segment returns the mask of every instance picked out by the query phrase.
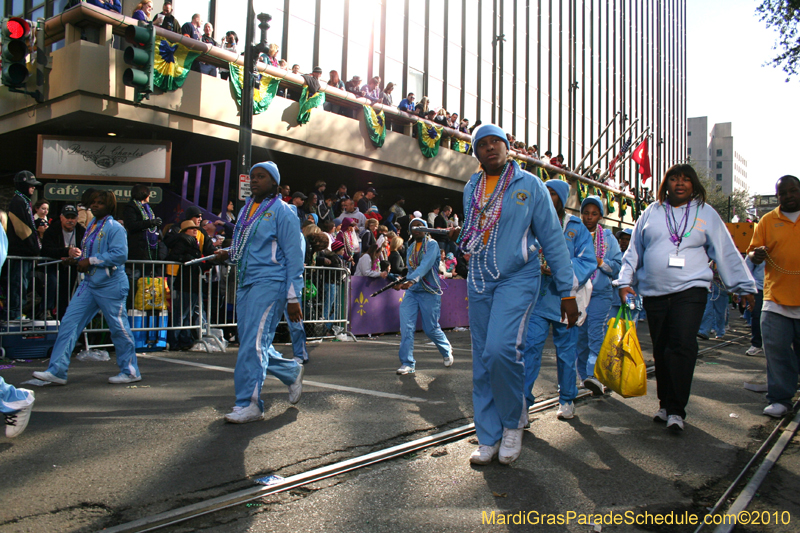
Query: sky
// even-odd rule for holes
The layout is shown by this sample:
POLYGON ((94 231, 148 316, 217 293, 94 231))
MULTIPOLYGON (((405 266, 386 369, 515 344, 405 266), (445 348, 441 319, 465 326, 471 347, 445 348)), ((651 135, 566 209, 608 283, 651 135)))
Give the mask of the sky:
POLYGON ((748 161, 748 176, 751 194, 774 194, 774 183, 781 176, 787 174, 800 175, 799 163, 798 128, 800 121, 800 107, 796 104, 800 89, 800 77, 793 78, 787 84, 784 70, 765 64, 777 54, 773 48, 778 34, 760 21, 755 11, 760 2, 756 0, 687 0, 687 117, 709 116, 709 130, 714 123, 732 122, 734 149, 748 161))

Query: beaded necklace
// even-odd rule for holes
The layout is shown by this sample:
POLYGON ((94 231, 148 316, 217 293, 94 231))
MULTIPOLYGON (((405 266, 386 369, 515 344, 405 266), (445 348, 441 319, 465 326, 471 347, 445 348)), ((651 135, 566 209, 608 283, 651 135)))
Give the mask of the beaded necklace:
MULTIPOLYGON (((107 215, 98 223, 98 217, 93 219, 83 237, 81 248, 82 251, 81 256, 82 259, 89 259, 94 252, 96 242, 104 236, 103 229, 107 221, 111 219, 111 215, 107 215)), ((78 289, 77 295, 81 294, 85 288, 85 284, 81 283, 78 289)), ((93 275, 96 270, 96 266, 87 274, 93 275)))
MULTIPOLYGON (((415 245, 412 249, 412 251, 409 257, 409 266, 411 271, 415 271, 422 262, 423 257, 427 250, 427 246, 429 243, 430 239, 426 234, 418 251, 415 245)), ((438 295, 442 294, 441 288, 438 275, 434 276, 434 282, 429 281, 426 275, 424 275, 419 278, 423 288, 427 292, 438 295)))
POLYGON ((699 210, 699 202, 697 203, 695 213, 694 221, 691 227, 686 231, 688 226, 689 214, 691 206, 691 200, 686 205, 685 212, 680 223, 675 219, 674 212, 675 208, 672 207, 668 198, 665 202, 667 206, 665 210, 665 215, 667 227, 670 234, 670 240, 678 249, 682 242, 683 238, 688 238, 695 226, 699 210), (681 223, 683 227, 681 228, 681 223))
POLYGON ((472 194, 464 218, 464 227, 457 242, 461 250, 476 257, 475 269, 470 267, 468 277, 475 289, 480 295, 484 292, 486 284, 483 271, 485 270, 494 279, 498 279, 501 273, 497 264, 497 253, 498 225, 502 212, 502 203, 505 192, 509 185, 514 174, 515 167, 511 162, 507 162, 502 171, 494 190, 489 198, 484 201, 486 190, 486 173, 482 169, 472 194), (475 276, 476 269, 480 277, 481 287, 479 288, 475 276), (488 233, 489 237, 484 244, 484 236, 488 233), (489 250, 493 252, 489 258, 489 250))
MULTIPOLYGON (((153 220, 155 216, 149 204, 134 199, 134 202, 138 208, 144 220, 153 220)), ((155 249, 158 245, 158 227, 151 227, 146 229, 146 238, 150 249, 155 249)))
MULTIPOLYGON (((36 225, 34 215, 32 208, 30 199, 25 195, 19 191, 15 191, 15 195, 21 198, 25 203, 26 208, 28 212, 32 227, 36 229, 36 225)), ((39 249, 41 249, 42 245, 41 239, 38 231, 34 231, 33 234, 36 235, 37 243, 39 249)))
MULTIPOLYGON (((541 247, 538 252, 541 267, 546 268, 548 267, 548 265, 544 255, 543 249, 541 247)), ((568 222, 570 218, 570 214, 565 214, 560 222, 561 224, 562 234, 565 230, 568 222)))
POLYGON ((249 197, 235 226, 232 240, 231 253, 231 258, 235 261, 237 265, 239 284, 241 286, 244 279, 247 266, 247 254, 250 244, 250 235, 257 231, 258 226, 267 210, 270 209, 279 196, 274 196, 269 202, 265 198, 260 204, 253 215, 249 216, 250 211, 254 202, 253 197, 249 197))
MULTIPOLYGON (((607 251, 607 246, 605 240, 604 230, 601 225, 596 225, 595 231, 592 235, 594 243, 595 253, 596 257, 603 259, 607 251)), ((590 279, 593 281, 595 280, 599 271, 598 267, 593 273, 590 279)))
POLYGON ((346 255, 350 256, 351 258, 355 255, 357 247, 357 239, 354 232, 349 229, 343 233, 343 239, 345 246, 346 255))

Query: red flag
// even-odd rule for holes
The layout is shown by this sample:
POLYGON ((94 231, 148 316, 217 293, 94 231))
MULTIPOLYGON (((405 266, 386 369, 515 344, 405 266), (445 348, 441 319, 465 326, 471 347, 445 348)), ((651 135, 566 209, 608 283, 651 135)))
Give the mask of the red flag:
POLYGON ((619 154, 613 158, 609 164, 608 171, 608 180, 613 180, 616 169, 616 166, 620 158, 619 154))
POLYGON ((647 138, 645 138, 640 145, 638 145, 630 157, 638 164, 638 173, 642 175, 642 183, 644 184, 652 175, 649 158, 648 149, 647 138))

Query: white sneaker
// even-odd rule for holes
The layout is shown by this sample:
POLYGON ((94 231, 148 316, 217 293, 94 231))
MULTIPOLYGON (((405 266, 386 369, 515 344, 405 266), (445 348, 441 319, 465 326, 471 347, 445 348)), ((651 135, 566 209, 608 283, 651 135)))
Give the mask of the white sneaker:
POLYGON ((118 375, 110 377, 108 380, 109 383, 114 384, 123 384, 137 382, 143 380, 139 374, 138 376, 130 375, 120 372, 118 375))
POLYGON ((257 402, 252 402, 246 407, 234 406, 233 411, 225 415, 225 419, 227 422, 240 424, 263 420, 263 414, 259 408, 257 402))
POLYGON ((33 377, 40 380, 50 382, 55 384, 64 385, 68 382, 66 379, 59 378, 47 371, 37 371, 33 373, 33 377))
POLYGON ((668 420, 668 418, 666 409, 662 408, 660 408, 655 414, 653 418, 653 422, 666 423, 668 420))
POLYGON ((445 367, 450 367, 453 365, 454 361, 454 357, 451 353, 448 357, 444 358, 443 362, 445 367))
POLYGON ((666 428, 675 431, 684 431, 684 421, 682 417, 678 415, 669 415, 667 418, 667 423, 666 428))
POLYGON ((32 403, 16 412, 5 414, 5 419, 6 427, 5 432, 7 438, 13 438, 19 436, 27 427, 30 417, 32 408, 35 401, 34 392, 27 389, 17 389, 17 390, 27 392, 31 399, 32 403))
POLYGON ((782 418, 789 410, 784 404, 774 403, 763 409, 763 414, 775 418, 782 418))
POLYGON ((402 365, 401 367, 397 369, 396 373, 399 375, 403 375, 414 374, 415 372, 415 368, 408 365, 402 365))
POLYGON ((756 356, 762 353, 763 353, 763 349, 755 346, 751 346, 745 353, 745 355, 750 356, 756 356))
POLYGON ((488 465, 498 454, 501 445, 500 441, 492 446, 484 445, 479 445, 477 449, 471 453, 469 460, 471 464, 482 465, 488 465))
POLYGON ((594 396, 602 396, 605 391, 605 387, 595 377, 591 376, 584 380, 583 385, 586 389, 590 390, 594 396))
POLYGON ((498 457, 499 462, 506 465, 510 464, 517 460, 521 452, 522 440, 524 429, 521 428, 515 429, 504 428, 501 444, 498 457))
POLYGON ((302 394, 303 386, 303 379, 305 368, 304 366, 300 365, 300 371, 294 383, 289 386, 289 402, 294 405, 298 403, 302 394))
POLYGON ((565 404, 560 404, 557 413, 557 418, 562 420, 567 419, 573 418, 574 414, 574 402, 570 402, 565 404))

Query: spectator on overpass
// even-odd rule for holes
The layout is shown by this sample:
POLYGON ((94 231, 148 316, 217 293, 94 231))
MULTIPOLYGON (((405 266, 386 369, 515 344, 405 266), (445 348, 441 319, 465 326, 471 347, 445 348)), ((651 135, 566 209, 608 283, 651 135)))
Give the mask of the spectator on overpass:
POLYGON ((132 17, 138 20, 146 23, 150 21, 153 10, 152 0, 142 0, 136 7, 133 12, 132 17))
POLYGON ((181 33, 181 26, 173 14, 173 6, 171 0, 165 0, 162 8, 162 12, 155 17, 154 24, 174 33, 181 33))
POLYGON ((407 94, 406 98, 402 99, 398 106, 398 110, 413 114, 415 111, 415 94, 411 92, 407 94))

